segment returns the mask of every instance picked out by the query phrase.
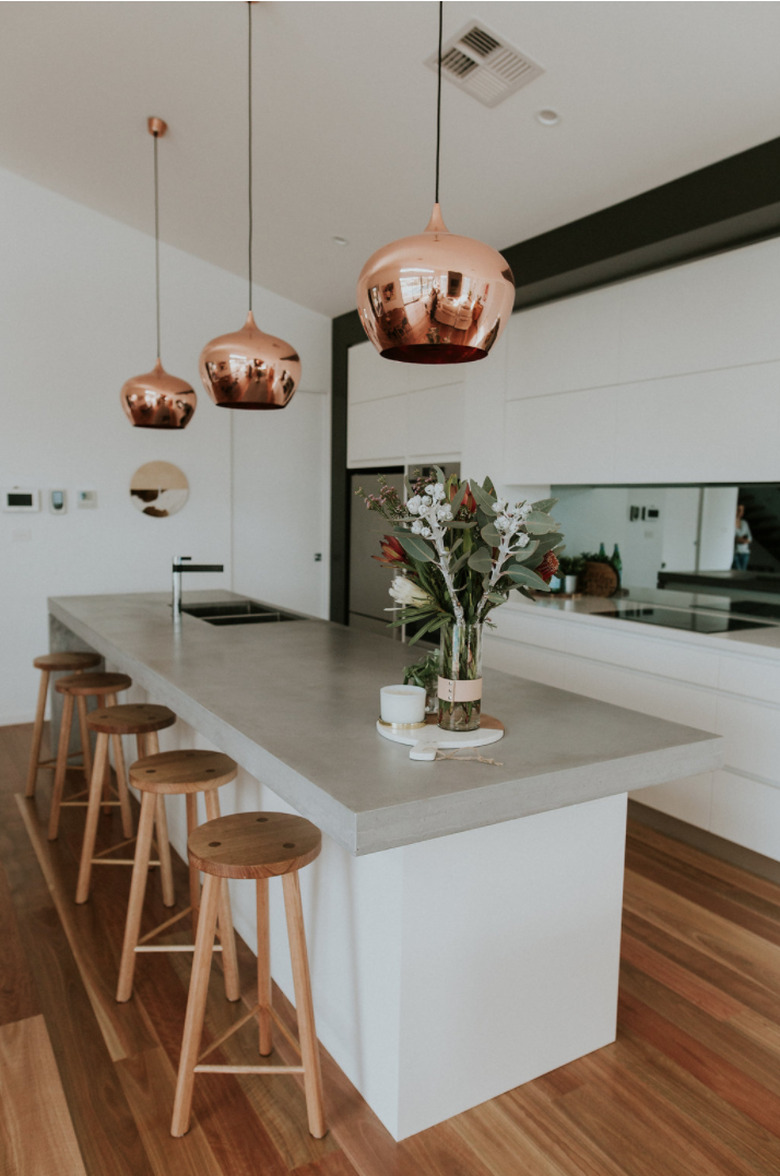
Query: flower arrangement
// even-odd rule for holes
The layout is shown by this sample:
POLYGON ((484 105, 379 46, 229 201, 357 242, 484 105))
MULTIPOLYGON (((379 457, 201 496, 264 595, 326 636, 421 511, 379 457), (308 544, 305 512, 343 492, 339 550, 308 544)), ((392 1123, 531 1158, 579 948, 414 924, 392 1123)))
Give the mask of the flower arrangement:
POLYGON ((379 492, 371 495, 357 489, 368 509, 381 513, 392 525, 392 532, 381 540, 382 555, 374 557, 397 572, 389 591, 395 603, 393 625, 415 622, 420 624, 409 644, 452 624, 481 625, 491 610, 507 601, 512 588, 529 597, 533 591, 549 591, 549 582, 559 566, 555 549, 563 538, 549 512, 557 499, 511 504, 497 495, 490 478, 481 483, 460 480, 454 475, 447 478, 437 466, 433 475, 406 482, 409 496, 405 503, 381 475, 379 492))

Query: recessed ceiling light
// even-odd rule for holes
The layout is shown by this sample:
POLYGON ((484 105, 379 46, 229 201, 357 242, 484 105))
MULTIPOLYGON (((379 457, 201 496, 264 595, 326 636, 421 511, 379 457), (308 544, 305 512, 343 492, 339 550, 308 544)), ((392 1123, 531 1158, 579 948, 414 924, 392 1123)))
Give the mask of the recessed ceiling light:
POLYGON ((550 126, 558 124, 561 120, 561 116, 555 110, 548 108, 537 111, 535 116, 538 122, 543 125, 550 126))
POLYGON ((332 239, 334 243, 340 246, 347 246, 349 243, 347 238, 337 235, 333 235, 332 239))

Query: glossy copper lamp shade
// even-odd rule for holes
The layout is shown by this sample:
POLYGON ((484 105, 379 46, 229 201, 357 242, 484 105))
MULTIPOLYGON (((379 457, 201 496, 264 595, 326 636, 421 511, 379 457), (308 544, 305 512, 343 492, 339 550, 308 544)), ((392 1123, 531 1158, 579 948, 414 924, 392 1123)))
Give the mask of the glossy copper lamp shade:
POLYGON ((502 255, 484 243, 448 232, 437 202, 428 225, 422 234, 401 239, 381 248, 365 263, 357 284, 357 307, 367 336, 384 358, 416 364, 452 364, 484 359, 507 323, 513 307, 515 288, 512 272, 502 255))
POLYGON ((143 428, 166 429, 183 429, 194 414, 197 402, 196 393, 187 382, 166 372, 160 360, 160 278, 159 255, 159 203, 157 141, 167 132, 167 124, 161 118, 153 116, 148 119, 147 127, 154 140, 155 249, 156 326, 157 346, 157 359, 153 371, 133 377, 126 381, 120 392, 120 400, 124 411, 133 426, 143 428))
POLYGON ((197 401, 196 393, 187 382, 166 372, 158 358, 153 371, 131 378, 124 383, 120 394, 121 404, 132 426, 161 429, 180 429, 185 427, 194 413, 197 401))
POLYGON ((290 345, 278 338, 263 332, 257 327, 251 309, 244 325, 239 331, 217 337, 205 346, 200 356, 199 369, 206 391, 217 406, 253 410, 268 410, 285 408, 293 396, 300 378, 301 366, 299 356, 290 345))

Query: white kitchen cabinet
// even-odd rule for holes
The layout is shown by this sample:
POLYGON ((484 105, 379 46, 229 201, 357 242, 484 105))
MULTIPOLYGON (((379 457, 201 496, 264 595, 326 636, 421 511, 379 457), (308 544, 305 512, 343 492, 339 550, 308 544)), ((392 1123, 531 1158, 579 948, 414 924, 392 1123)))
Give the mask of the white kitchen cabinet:
POLYGON ((492 612, 497 627, 485 641, 484 662, 508 672, 627 708, 717 733, 726 739, 726 769, 668 783, 632 795, 638 802, 780 861, 780 646, 777 629, 750 631, 721 638, 587 615, 588 603, 551 601, 535 605, 513 602, 492 612))

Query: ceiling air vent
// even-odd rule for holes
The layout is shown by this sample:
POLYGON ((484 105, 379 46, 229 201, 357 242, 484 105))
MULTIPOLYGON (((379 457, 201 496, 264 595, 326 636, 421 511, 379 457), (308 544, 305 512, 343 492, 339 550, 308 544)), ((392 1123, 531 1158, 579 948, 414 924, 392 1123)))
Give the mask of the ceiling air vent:
MULTIPOLYGON (((542 67, 475 21, 471 21, 442 46, 442 75, 489 107, 493 107, 543 73, 542 67)), ((436 72, 438 66, 438 54, 434 53, 424 63, 436 72)))

